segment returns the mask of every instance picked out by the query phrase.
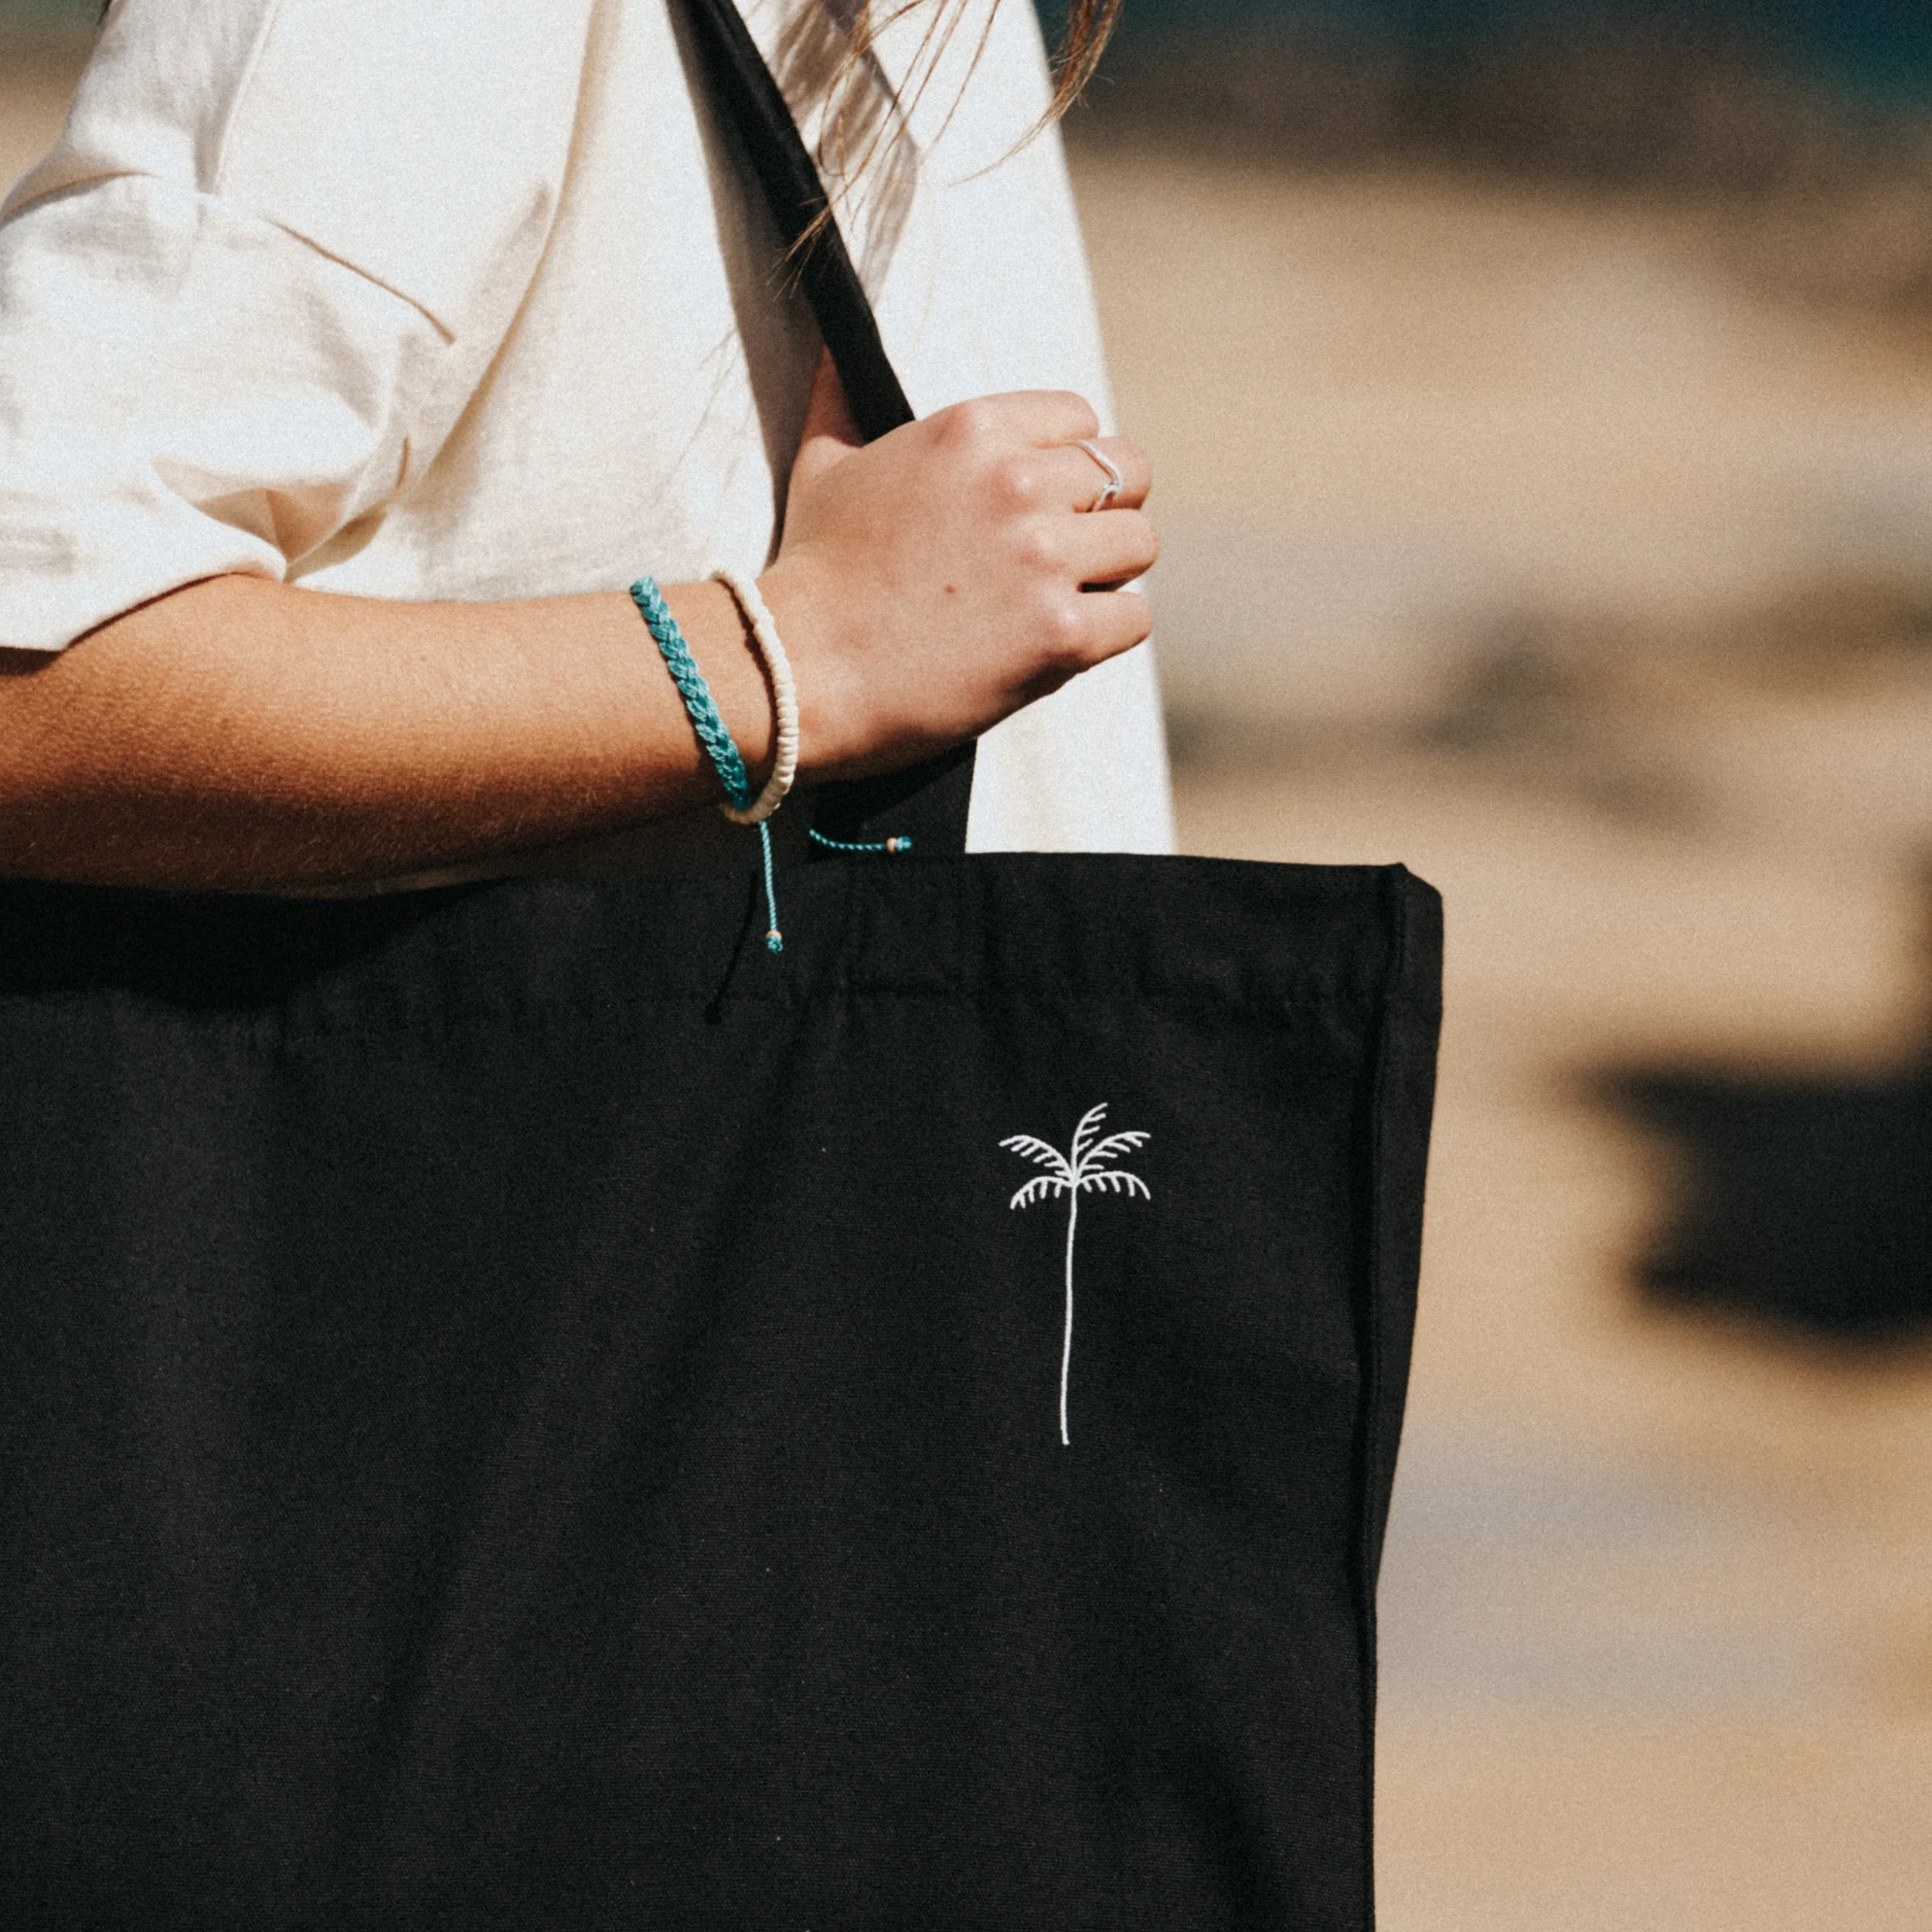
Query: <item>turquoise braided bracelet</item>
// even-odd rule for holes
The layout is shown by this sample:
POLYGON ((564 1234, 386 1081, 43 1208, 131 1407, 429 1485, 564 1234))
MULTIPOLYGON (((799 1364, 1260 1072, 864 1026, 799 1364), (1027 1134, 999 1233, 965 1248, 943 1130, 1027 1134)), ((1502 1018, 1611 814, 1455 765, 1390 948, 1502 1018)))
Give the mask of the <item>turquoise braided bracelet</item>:
MULTIPOLYGON (((709 688, 655 580, 647 573, 630 587, 630 595, 648 628, 684 702, 698 739, 709 757, 733 808, 743 811, 753 802, 754 791, 740 753, 720 715, 709 688)), ((764 883, 769 921, 765 944, 773 954, 784 951, 775 900, 774 861, 768 818, 759 822, 764 883)))
MULTIPOLYGON (((740 753, 716 706, 709 689, 655 580, 647 573, 631 586, 629 594, 648 627, 686 707, 696 735, 710 759, 733 809, 747 811, 754 802, 753 788, 740 753)), ((770 923, 766 936, 767 949, 774 953, 784 951, 775 900, 774 861, 768 815, 757 822, 761 841, 764 884, 770 923)), ((809 837, 821 846, 847 853, 903 853, 913 849, 910 837, 896 836, 877 842, 847 842, 829 837, 808 826, 809 837)), ((732 594, 743 603, 743 594, 734 587, 732 594)))
POLYGON ((752 804, 754 792, 740 753, 720 715, 709 689, 655 579, 646 574, 630 587, 630 595, 650 631, 684 702, 697 738, 709 757, 732 806, 742 811, 752 804))

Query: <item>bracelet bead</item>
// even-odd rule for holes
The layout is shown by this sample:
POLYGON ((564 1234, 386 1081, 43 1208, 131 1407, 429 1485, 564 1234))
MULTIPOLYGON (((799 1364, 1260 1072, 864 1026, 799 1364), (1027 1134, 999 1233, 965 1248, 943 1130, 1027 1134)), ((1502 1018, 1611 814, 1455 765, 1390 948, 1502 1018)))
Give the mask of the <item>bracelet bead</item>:
POLYGON ((749 628, 770 683, 775 721, 772 771, 758 797, 747 805, 735 801, 721 808, 727 818, 738 823, 760 824, 777 810, 794 785, 799 753, 799 723, 796 689, 791 668, 772 615, 755 580, 726 568, 712 574, 731 594, 749 628))

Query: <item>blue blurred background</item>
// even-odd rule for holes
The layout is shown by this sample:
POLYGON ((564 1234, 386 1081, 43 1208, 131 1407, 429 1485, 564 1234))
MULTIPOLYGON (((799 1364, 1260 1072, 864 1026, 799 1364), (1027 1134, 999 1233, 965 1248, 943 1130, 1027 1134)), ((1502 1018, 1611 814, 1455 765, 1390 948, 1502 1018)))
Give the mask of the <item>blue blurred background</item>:
MULTIPOLYGON (((1829 121, 1857 148, 1889 138, 1932 101, 1932 36, 1923 6, 1900 0, 1680 0, 1666 5, 1653 0, 1128 0, 1105 79, 1092 96, 1091 119, 1182 128, 1198 146, 1273 150, 1305 164, 1349 164, 1372 153, 1430 150, 1595 178, 1763 189, 1818 173, 1818 128, 1829 121)), ((1042 0, 1051 30, 1060 0, 1042 0)))
MULTIPOLYGON (((1121 44, 1219 36, 1253 29, 1310 33, 1430 60, 1461 56, 1498 40, 1527 35, 1574 34, 1635 28, 1721 38, 1872 98, 1886 100, 1932 98, 1932 39, 1924 5, 1907 0, 1673 0, 1667 5, 1649 0, 1128 0, 1121 27, 1121 44)), ((90 22, 98 12, 97 0, 0 0, 0 15, 90 22)), ((1053 18, 1053 0, 1044 0, 1043 11, 1053 18)))
POLYGON ((1647 30, 1730 43, 1870 98, 1886 101, 1932 98, 1932 38, 1924 6, 1912 0, 1672 0, 1670 5, 1645 4, 1645 0, 1129 0, 1121 27, 1124 43, 1225 34, 1231 29, 1286 29, 1400 53, 1420 60, 1461 58, 1509 39, 1647 30))

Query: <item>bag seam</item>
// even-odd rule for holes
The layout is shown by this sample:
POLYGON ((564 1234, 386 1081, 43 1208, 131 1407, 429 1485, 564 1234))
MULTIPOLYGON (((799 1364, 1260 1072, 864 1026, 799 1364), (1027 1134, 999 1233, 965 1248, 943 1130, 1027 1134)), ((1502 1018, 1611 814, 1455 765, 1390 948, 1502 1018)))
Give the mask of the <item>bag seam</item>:
POLYGON ((1377 1564, 1371 1547, 1373 1495, 1381 1466, 1386 1433, 1381 1413, 1386 1365, 1384 1345, 1386 1223, 1383 1168, 1389 1092, 1393 1077, 1396 1004, 1407 978, 1410 961, 1410 894, 1403 889, 1407 874, 1399 866, 1384 876, 1394 888, 1391 939, 1374 1053, 1374 1070, 1366 1146, 1370 1167, 1364 1277, 1366 1330, 1356 1479, 1354 1566, 1357 1580, 1363 1781, 1361 1837, 1365 1864, 1361 1874, 1365 1928, 1373 1928, 1376 1914, 1374 1853, 1378 1636, 1377 1564))

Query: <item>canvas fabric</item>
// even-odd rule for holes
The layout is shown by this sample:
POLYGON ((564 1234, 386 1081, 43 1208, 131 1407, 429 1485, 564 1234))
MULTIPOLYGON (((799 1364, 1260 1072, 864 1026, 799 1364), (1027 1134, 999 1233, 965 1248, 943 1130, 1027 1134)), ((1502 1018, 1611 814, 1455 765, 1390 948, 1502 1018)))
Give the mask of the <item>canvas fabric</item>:
POLYGON ((804 868, 789 880, 787 950, 774 958, 748 880, 522 881, 347 903, 189 900, 16 885, 0 890, 0 1920, 11 1927, 867 1928, 937 1932, 1361 1932, 1370 1924, 1373 1589, 1410 1344, 1435 1024, 1437 900, 1403 872, 1160 859, 990 856, 804 868), (1145 1186, 1078 1195, 1067 1434, 1060 1435, 1070 1198, 1010 1203, 1046 1166, 1002 1144, 1029 1134, 1065 1155, 1083 1115, 1104 1104, 1097 1133, 1148 1135, 1097 1164, 1145 1186))

